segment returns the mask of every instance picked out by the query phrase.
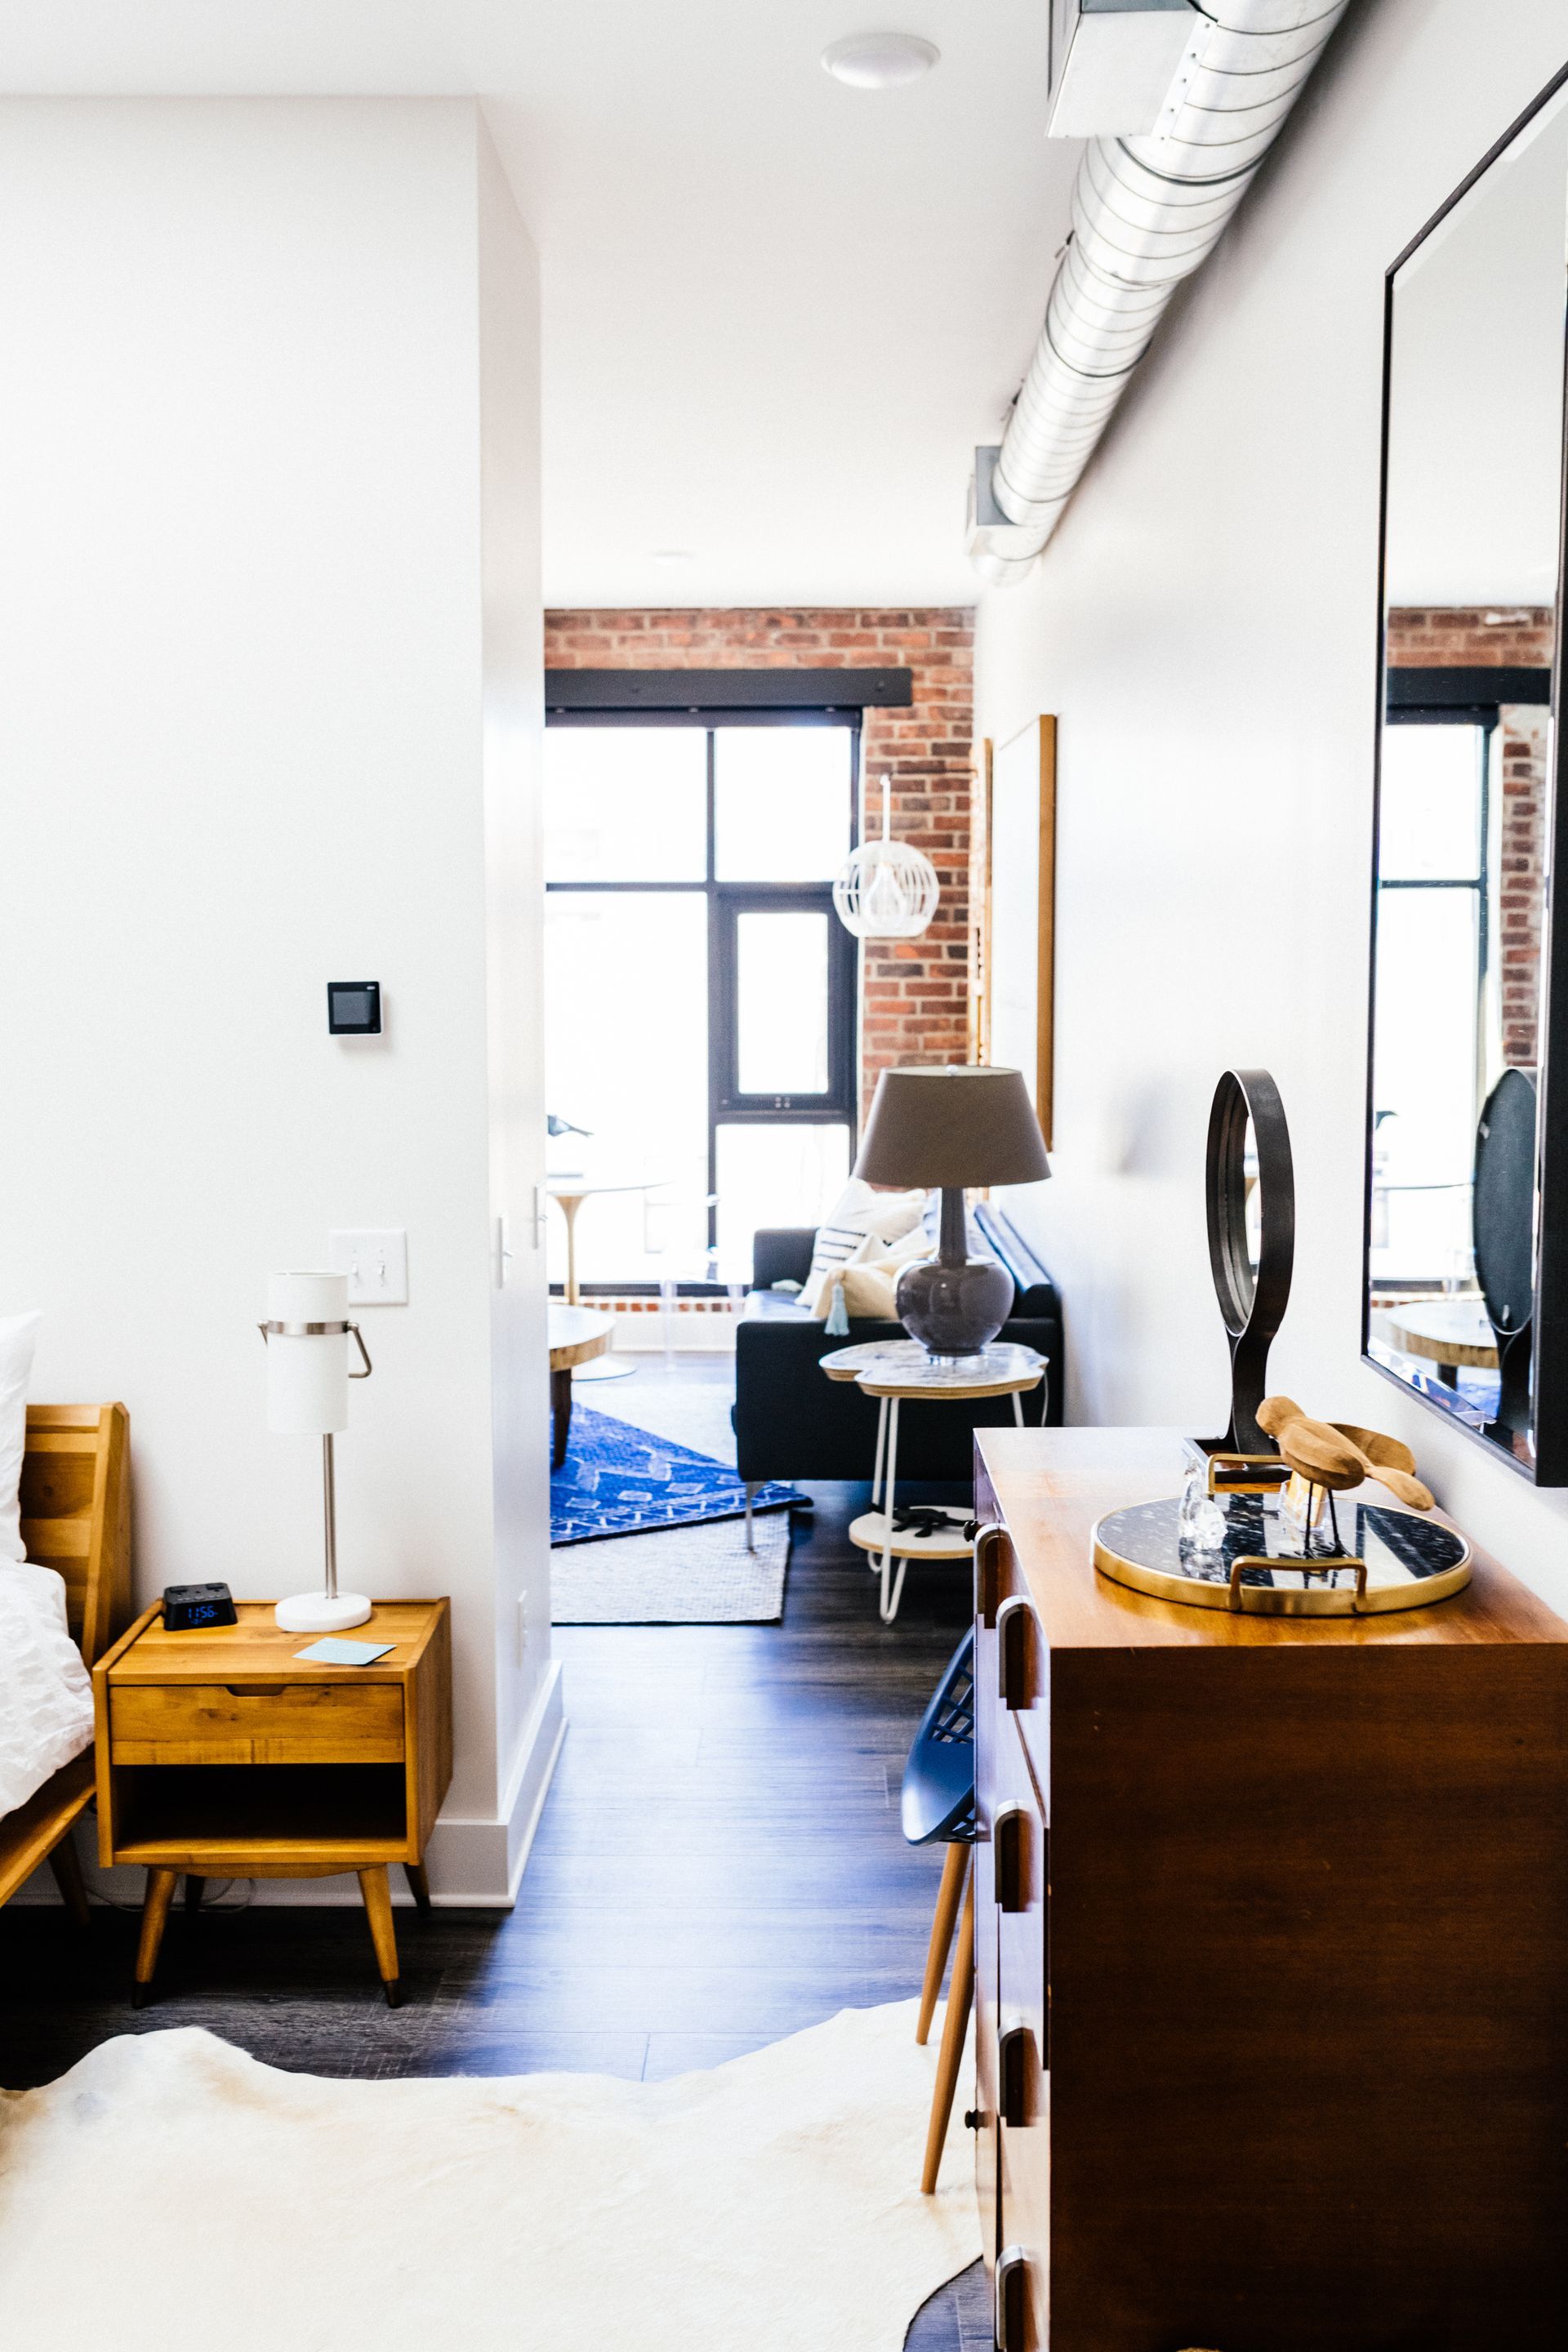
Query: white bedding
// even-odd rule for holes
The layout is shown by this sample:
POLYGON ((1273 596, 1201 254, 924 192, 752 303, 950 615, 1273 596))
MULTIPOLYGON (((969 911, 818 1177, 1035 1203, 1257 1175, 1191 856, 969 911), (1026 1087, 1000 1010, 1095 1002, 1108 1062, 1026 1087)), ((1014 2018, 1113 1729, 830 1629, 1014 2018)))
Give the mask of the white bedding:
POLYGON ((65 1582, 53 1570, 23 1560, 0 1559, 0 1817, 15 1810, 65 1763, 91 1744, 93 1732, 90 1679, 68 1629, 65 1582))

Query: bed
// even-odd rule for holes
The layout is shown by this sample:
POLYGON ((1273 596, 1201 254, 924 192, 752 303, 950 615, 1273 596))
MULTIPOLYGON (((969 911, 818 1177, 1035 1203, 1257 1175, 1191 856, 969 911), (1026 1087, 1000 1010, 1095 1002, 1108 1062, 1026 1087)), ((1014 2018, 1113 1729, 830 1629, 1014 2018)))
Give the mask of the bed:
MULTIPOLYGON (((26 1413, 26 1444, 20 1484, 21 1528, 28 1560, 55 1570, 65 1581, 69 1632, 89 1668, 131 1618, 128 1415, 123 1404, 104 1405, 29 1405, 26 1413)), ((90 1744, 0 1821, 0 1904, 5 1903, 44 1861, 49 1862, 62 1897, 79 1921, 88 1918, 87 1895, 70 1830, 93 1794, 93 1752, 90 1744)))

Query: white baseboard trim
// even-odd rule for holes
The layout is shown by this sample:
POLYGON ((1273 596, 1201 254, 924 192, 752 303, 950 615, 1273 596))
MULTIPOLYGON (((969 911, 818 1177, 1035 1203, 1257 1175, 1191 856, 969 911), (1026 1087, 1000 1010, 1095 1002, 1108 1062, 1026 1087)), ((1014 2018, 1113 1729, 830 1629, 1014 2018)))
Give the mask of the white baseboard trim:
MULTIPOLYGON (((533 1706, 498 1820, 440 1817, 426 1853, 433 1905, 452 1908, 510 1909, 514 1902, 567 1729, 561 1661, 552 1660, 533 1706)), ((362 1899, 356 1878, 349 1874, 299 1881, 262 1880, 252 1882, 250 1900, 255 1906, 360 1906, 362 1899)), ((100 1868, 93 1858, 91 1815, 75 1831, 89 1891, 125 1908, 140 1908, 146 1875, 139 1867, 100 1868)), ((10 1898, 16 1905, 58 1905, 59 1896, 46 1864, 10 1898)), ((395 1906, 413 1906, 402 1872, 395 1865, 390 1872, 395 1906)))

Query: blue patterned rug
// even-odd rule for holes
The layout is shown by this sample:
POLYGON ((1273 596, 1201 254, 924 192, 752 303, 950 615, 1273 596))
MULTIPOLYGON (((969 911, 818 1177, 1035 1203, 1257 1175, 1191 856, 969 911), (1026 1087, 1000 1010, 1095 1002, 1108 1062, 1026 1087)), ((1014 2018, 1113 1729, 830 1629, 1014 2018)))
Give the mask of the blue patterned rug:
MULTIPOLYGON (((565 1463, 552 1474, 552 1546, 558 1547, 651 1529, 731 1517, 744 1513, 744 1486, 735 1472, 713 1458, 579 1404, 574 1404, 565 1463)), ((753 1501, 753 1511, 776 1510, 805 1503, 806 1498, 789 1486, 773 1482, 761 1486, 753 1501)))

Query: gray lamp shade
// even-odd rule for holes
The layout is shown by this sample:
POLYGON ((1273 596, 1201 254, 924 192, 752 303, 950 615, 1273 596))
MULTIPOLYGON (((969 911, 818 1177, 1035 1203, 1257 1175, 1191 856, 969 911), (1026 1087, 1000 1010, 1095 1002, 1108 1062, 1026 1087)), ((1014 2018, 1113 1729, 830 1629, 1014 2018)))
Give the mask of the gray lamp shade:
POLYGON ((1039 1126, 1021 1071, 976 1066, 892 1068, 881 1074, 854 1172, 868 1182, 889 1186, 956 1188, 1025 1183, 1047 1178, 1051 1173, 1039 1126))

